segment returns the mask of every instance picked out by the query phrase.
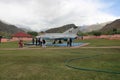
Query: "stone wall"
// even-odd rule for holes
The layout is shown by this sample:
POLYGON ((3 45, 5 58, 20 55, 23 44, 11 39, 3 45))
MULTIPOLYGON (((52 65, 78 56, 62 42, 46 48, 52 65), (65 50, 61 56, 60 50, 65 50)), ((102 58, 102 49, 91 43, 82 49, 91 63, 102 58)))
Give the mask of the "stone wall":
MULTIPOLYGON (((120 34, 117 34, 113 35, 107 35, 95 36, 83 36, 83 39, 113 39, 120 40, 120 34)), ((78 38, 81 39, 81 38, 82 37, 78 38)))

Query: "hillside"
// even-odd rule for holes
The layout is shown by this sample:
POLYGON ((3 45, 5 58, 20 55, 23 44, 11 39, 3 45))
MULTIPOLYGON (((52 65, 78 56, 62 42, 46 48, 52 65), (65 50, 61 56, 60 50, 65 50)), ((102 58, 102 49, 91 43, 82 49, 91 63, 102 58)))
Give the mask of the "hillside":
POLYGON ((4 32, 5 33, 9 34, 13 34, 17 32, 25 32, 21 29, 16 27, 16 26, 2 22, 1 20, 0 23, 0 33, 4 32))
POLYGON ((106 22, 104 23, 96 24, 84 26, 85 27, 81 28, 82 30, 80 31, 85 32, 89 32, 99 30, 103 28, 106 24, 107 24, 112 22, 106 22))
POLYGON ((120 19, 118 19, 116 20, 111 23, 104 26, 100 31, 104 32, 113 31, 113 29, 115 29, 120 30, 120 19))
POLYGON ((70 28, 74 27, 78 27, 76 25, 72 24, 69 24, 65 25, 61 27, 49 29, 50 30, 44 31, 47 33, 60 33, 64 32, 70 28))

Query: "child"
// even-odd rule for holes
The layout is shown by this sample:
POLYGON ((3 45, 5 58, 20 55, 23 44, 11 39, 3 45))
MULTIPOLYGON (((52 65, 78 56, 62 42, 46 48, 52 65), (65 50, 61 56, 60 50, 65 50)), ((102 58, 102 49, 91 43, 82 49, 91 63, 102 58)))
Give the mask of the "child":
POLYGON ((21 40, 19 40, 19 41, 18 45, 19 43, 19 48, 23 48, 23 41, 21 40))

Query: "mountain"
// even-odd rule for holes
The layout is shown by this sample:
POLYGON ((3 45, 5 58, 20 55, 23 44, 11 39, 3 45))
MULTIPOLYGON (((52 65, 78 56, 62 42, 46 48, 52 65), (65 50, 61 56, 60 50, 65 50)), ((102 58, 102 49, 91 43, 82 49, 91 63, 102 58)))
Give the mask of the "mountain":
POLYGON ((68 24, 61 27, 55 28, 50 29, 45 31, 47 33, 62 33, 69 29, 73 27, 78 27, 74 24, 68 24))
POLYGON ((106 24, 110 23, 112 22, 106 22, 104 23, 96 24, 83 26, 81 27, 81 31, 84 32, 89 32, 99 30, 103 28, 106 24))
POLYGON ((105 32, 113 31, 113 29, 115 29, 120 30, 120 19, 118 19, 116 20, 111 23, 104 26, 100 31, 105 32))
POLYGON ((24 32, 22 29, 18 28, 14 25, 8 24, 4 22, 0 21, 0 33, 5 32, 3 33, 13 34, 17 32, 24 32))

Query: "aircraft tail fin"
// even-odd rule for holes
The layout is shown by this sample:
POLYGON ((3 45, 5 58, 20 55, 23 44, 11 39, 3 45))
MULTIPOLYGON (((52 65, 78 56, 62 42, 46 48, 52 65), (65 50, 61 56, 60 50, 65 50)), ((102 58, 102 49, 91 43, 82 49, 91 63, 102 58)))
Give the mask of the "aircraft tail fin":
POLYGON ((79 32, 79 27, 75 28, 73 28, 73 27, 69 29, 62 34, 77 34, 78 30, 79 32))

